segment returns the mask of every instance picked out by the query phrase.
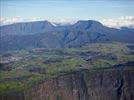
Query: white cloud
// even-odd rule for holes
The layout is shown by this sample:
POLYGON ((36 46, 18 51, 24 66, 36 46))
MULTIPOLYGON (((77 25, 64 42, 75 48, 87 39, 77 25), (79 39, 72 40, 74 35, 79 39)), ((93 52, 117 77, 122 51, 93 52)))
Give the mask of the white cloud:
MULTIPOLYGON (((115 28, 119 28, 123 26, 130 27, 134 28, 134 16, 121 16, 123 17, 115 18, 104 18, 100 20, 99 20, 103 25, 115 28)), ((0 25, 12 24, 13 23, 22 22, 37 21, 42 21, 46 19, 41 18, 36 18, 32 17, 34 18, 30 18, 24 19, 25 18, 15 17, 17 18, 8 19, 0 18, 0 25)), ((79 19, 67 19, 69 20, 65 19, 58 19, 56 20, 50 20, 50 23, 51 21, 53 25, 57 25, 57 24, 61 25, 72 24, 76 23, 78 20, 79 19)), ((89 18, 92 20, 94 19, 89 18)))
MULTIPOLYGON (((38 21, 42 21, 46 19, 40 18, 29 18, 25 19, 23 18, 17 17, 15 18, 8 19, 2 18, 0 18, 0 25, 4 25, 16 23, 21 22, 25 22, 38 21)), ((55 20, 50 20, 50 22, 54 25, 58 25, 56 24, 61 25, 73 24, 77 22, 79 20, 74 19, 76 20, 72 19, 67 19, 69 20, 65 19, 59 19, 55 20)))
POLYGON ((65 19, 61 19, 57 20, 53 20, 50 22, 54 25, 58 25, 56 24, 61 25, 69 25, 67 24, 71 25, 77 22, 79 20, 73 19, 67 19, 69 20, 65 19))
POLYGON ((134 16, 123 16, 118 18, 114 18, 108 19, 110 18, 105 18, 99 21, 102 23, 106 26, 117 28, 124 27, 122 26, 130 27, 134 28, 134 16))
POLYGON ((0 18, 0 25, 4 25, 16 23, 21 22, 26 22, 35 21, 44 20, 40 18, 36 18, 32 17, 34 18, 26 18, 28 19, 17 17, 15 18, 8 19, 4 18, 0 18))

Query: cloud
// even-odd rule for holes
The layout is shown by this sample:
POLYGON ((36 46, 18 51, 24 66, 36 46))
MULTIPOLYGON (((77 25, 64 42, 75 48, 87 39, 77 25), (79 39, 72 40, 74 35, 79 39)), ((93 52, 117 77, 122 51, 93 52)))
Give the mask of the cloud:
MULTIPOLYGON (((17 17, 15 18, 8 19, 4 18, 0 18, 0 25, 3 26, 1 25, 6 25, 20 22, 25 22, 38 21, 43 21, 46 19, 40 18, 29 18, 25 19, 23 18, 17 17)), ((53 20, 48 20, 54 25, 62 25, 73 24, 77 22, 79 20, 75 19, 57 19, 53 20)))
POLYGON ((61 19, 57 20, 53 20, 50 22, 54 25, 71 25, 77 22, 79 20, 75 19, 61 19))
POLYGON ((101 20, 99 21, 106 26, 112 27, 115 28, 119 28, 125 26, 125 27, 129 27, 134 28, 134 16, 123 16, 118 18, 114 18, 108 19, 110 18, 105 18, 101 20))
POLYGON ((38 18, 33 18, 35 17, 31 18, 26 18, 28 19, 24 18, 17 17, 15 18, 8 19, 4 18, 0 18, 0 25, 4 25, 16 23, 21 22, 25 22, 38 21, 42 20, 44 19, 38 18))
MULTIPOLYGON (((125 27, 129 27, 134 28, 134 16, 121 16, 123 17, 115 18, 104 18, 100 20, 99 21, 104 25, 109 27, 118 28, 125 26, 125 27)), ((41 18, 36 18, 32 17, 34 18, 29 18, 25 19, 25 18, 16 17, 16 18, 7 19, 3 18, 0 18, 0 25, 5 25, 14 23, 23 22, 38 21, 42 21, 46 19, 41 18)), ((54 25, 60 25, 73 24, 77 22, 79 20, 77 19, 56 19, 58 20, 54 19, 56 20, 48 20, 54 25)), ((89 18, 92 20, 94 19, 89 18)), ((87 18, 86 20, 88 20, 87 18)))

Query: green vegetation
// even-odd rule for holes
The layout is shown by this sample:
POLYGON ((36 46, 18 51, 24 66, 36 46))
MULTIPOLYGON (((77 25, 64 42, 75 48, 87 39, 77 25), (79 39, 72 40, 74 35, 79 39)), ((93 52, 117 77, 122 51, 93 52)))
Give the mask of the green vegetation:
POLYGON ((17 91, 18 92, 23 90, 24 88, 24 83, 23 83, 19 81, 14 81, 16 82, 8 82, 0 83, 0 93, 7 93, 11 91, 17 91))
POLYGON ((53 64, 53 69, 52 69, 48 67, 48 71, 49 69, 48 73, 51 74, 56 74, 62 72, 70 72, 76 70, 78 67, 79 66, 84 64, 85 62, 83 60, 77 59, 66 59, 62 61, 57 63, 53 64))
POLYGON ((115 65, 116 65, 132 61, 134 61, 134 51, 130 49, 127 45, 131 45, 132 44, 112 43, 95 43, 88 45, 84 46, 81 48, 75 48, 55 49, 36 49, 28 51, 25 51, 13 52, 7 56, 1 55, 0 72, 0 93, 8 92, 13 91, 21 91, 26 88, 29 88, 42 83, 47 80, 52 78, 58 75, 83 69, 92 69, 109 68, 115 65))

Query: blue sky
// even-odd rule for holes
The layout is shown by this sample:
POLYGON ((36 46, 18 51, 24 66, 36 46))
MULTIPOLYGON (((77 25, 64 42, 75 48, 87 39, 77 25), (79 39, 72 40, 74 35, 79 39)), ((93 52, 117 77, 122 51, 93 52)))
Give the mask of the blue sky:
POLYGON ((134 0, 1 0, 1 18, 5 18, 8 19, 17 17, 26 18, 41 18, 47 20, 69 19, 92 19, 97 20, 103 18, 114 18, 122 16, 134 16, 134 12, 133 14, 134 8, 134 0))

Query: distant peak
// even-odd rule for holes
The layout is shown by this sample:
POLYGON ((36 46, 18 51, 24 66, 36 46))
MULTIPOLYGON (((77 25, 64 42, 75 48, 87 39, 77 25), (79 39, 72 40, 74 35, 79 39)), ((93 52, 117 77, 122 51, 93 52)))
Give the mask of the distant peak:
POLYGON ((76 21, 78 22, 74 24, 82 24, 91 23, 94 24, 92 23, 96 24, 94 23, 99 24, 103 25, 98 21, 92 20, 91 20, 78 20, 80 21, 76 21))
POLYGON ((99 22, 94 20, 80 20, 76 22, 73 26, 76 28, 88 29, 95 26, 101 26, 103 25, 99 22))

